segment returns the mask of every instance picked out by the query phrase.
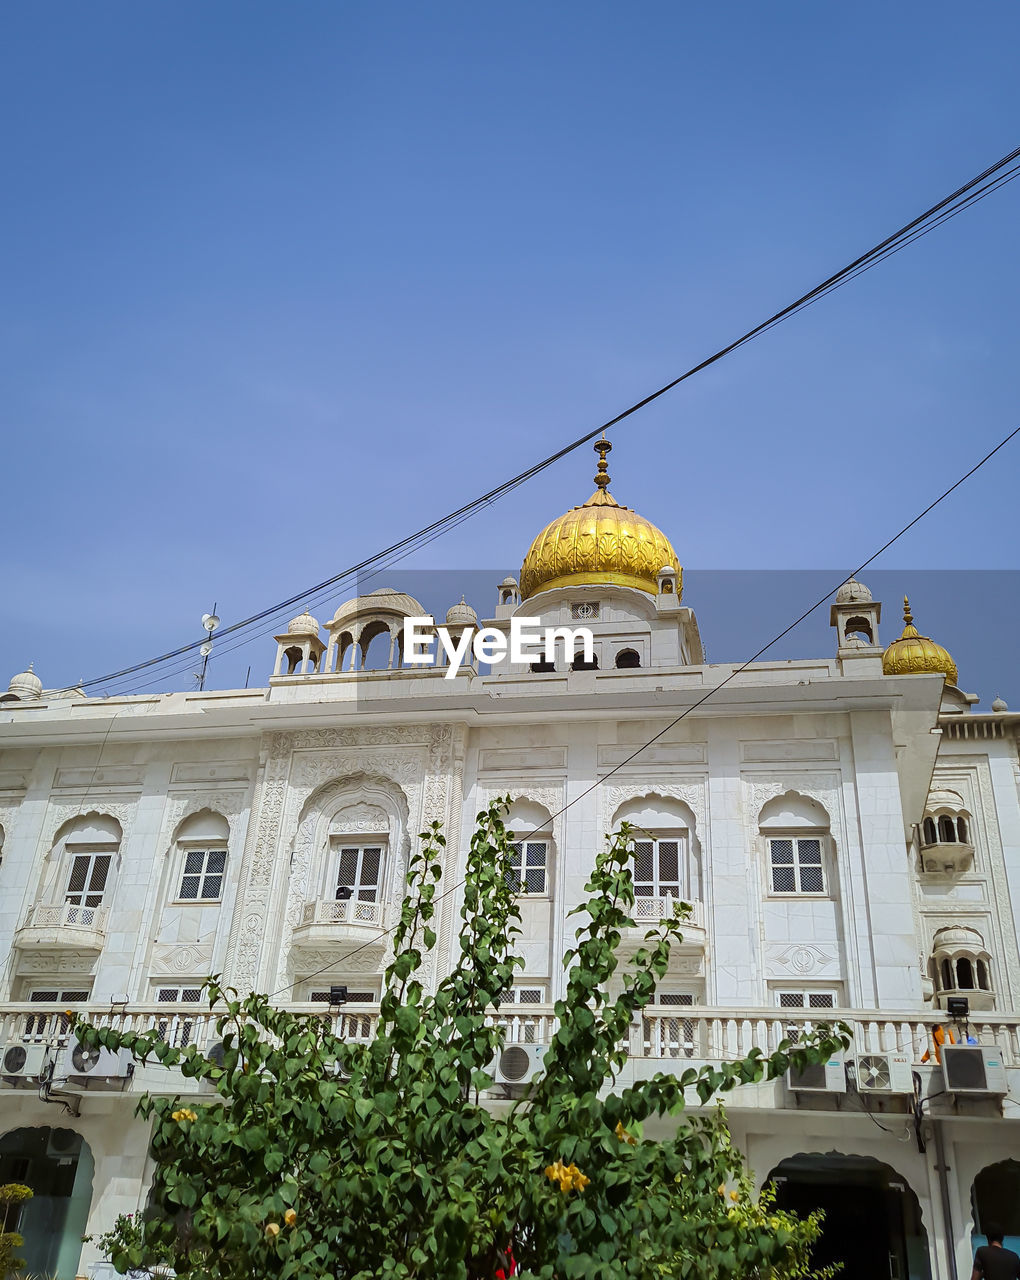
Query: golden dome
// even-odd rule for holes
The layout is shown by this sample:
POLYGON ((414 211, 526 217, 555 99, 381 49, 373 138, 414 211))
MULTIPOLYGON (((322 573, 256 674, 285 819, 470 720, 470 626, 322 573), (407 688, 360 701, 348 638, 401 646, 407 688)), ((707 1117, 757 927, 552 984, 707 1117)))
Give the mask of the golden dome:
POLYGON ((646 519, 616 502, 608 490, 609 480, 606 456, 612 446, 604 437, 594 444, 600 458, 595 479, 596 491, 583 506, 576 507, 549 524, 534 540, 523 562, 520 585, 522 599, 559 587, 592 584, 613 584, 658 594, 657 574, 666 566, 677 573, 677 599, 682 591, 682 573, 677 556, 667 537, 646 519))
POLYGON ((954 661, 946 649, 929 638, 920 635, 914 625, 908 598, 904 596, 904 630, 900 638, 890 644, 883 653, 883 673, 889 675, 939 673, 944 674, 948 684, 956 686, 958 682, 958 670, 954 661))

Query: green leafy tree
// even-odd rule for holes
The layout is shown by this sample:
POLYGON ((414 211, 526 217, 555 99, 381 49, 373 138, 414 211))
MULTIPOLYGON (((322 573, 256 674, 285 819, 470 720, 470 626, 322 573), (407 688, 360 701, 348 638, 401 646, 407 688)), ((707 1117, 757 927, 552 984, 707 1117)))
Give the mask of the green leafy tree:
POLYGON ((4 1280, 26 1264, 24 1260, 16 1257, 16 1252, 22 1248, 24 1243, 23 1237, 12 1227, 18 1222, 21 1207, 33 1197, 33 1191, 27 1186, 17 1183, 0 1186, 0 1280, 4 1280))
POLYGON ((625 826, 597 858, 566 964, 567 996, 554 1007, 559 1022, 539 1078, 514 1105, 481 1102, 503 1034, 492 1021, 522 962, 513 952, 520 920, 504 822, 509 796, 480 813, 470 847, 464 885, 459 961, 430 995, 419 980, 424 953, 436 946, 435 911, 445 841, 438 823, 422 834, 420 851, 412 860, 376 1035, 368 1044, 345 1043, 330 1032, 328 1018, 280 1011, 262 994, 241 999, 212 979, 206 987, 224 1047, 222 1063, 161 1042, 155 1031, 139 1037, 78 1023, 81 1043, 128 1048, 206 1082, 208 1103, 146 1096, 138 1111, 152 1121, 157 1168, 148 1220, 113 1241, 110 1256, 121 1273, 170 1259, 179 1277, 375 1280, 379 1277, 489 1280, 515 1263, 523 1277, 563 1280, 578 1276, 705 1279, 805 1275, 818 1220, 802 1222, 757 1198, 718 1108, 683 1114, 688 1096, 707 1104, 718 1094, 824 1057, 848 1043, 846 1027, 820 1028, 813 1040, 766 1057, 756 1049, 742 1060, 666 1074, 616 1089, 632 1021, 651 1000, 689 907, 649 932, 631 964, 617 972, 621 930, 633 927, 632 832, 625 826), (670 1115, 672 1136, 655 1142, 641 1136, 646 1120, 670 1115))

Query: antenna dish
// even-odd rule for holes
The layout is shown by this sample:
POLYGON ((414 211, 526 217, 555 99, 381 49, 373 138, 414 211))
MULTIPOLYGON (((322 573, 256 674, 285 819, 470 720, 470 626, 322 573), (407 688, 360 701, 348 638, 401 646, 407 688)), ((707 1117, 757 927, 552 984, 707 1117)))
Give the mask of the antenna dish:
POLYGON ((211 641, 207 641, 201 645, 199 651, 202 656, 206 657, 210 655, 213 649, 213 645, 211 641))
POLYGON ((217 629, 220 624, 220 618, 214 614, 204 614, 202 617, 202 625, 210 634, 217 629))

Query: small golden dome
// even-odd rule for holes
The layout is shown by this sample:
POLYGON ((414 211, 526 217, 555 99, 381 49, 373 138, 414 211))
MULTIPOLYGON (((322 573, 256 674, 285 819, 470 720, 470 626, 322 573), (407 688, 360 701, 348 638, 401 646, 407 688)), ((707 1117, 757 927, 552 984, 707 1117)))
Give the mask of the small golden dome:
POLYGON ((574 508, 552 522, 535 538, 523 562, 520 585, 522 599, 559 587, 592 584, 613 584, 658 594, 658 572, 666 566, 677 571, 677 599, 682 594, 682 571, 674 548, 658 528, 630 509, 619 505, 608 491, 609 479, 606 457, 612 446, 603 436, 594 446, 600 458, 595 479, 596 491, 583 506, 574 508))
POLYGON ((901 637, 887 647, 883 655, 883 672, 888 675, 944 673, 948 684, 956 686, 958 682, 958 669, 949 652, 942 646, 927 637, 921 636, 914 625, 908 598, 904 596, 904 629, 901 637))

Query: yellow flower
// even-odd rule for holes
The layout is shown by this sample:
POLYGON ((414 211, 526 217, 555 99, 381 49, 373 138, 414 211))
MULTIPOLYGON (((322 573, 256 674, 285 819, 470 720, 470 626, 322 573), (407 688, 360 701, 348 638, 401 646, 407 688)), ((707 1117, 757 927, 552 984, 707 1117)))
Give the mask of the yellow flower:
POLYGON ((286 1210, 284 1216, 284 1220, 287 1226, 292 1226, 295 1224, 297 1217, 297 1213, 292 1207, 286 1210))
POLYGON ((551 1181, 559 1183, 561 1191, 566 1192, 573 1189, 582 1190, 590 1183, 590 1179, 585 1175, 573 1164, 566 1167, 560 1159, 545 1168, 545 1176, 551 1181))
POLYGON ((630 1145, 637 1145, 637 1139, 632 1135, 623 1127, 622 1122, 618 1122, 615 1130, 615 1134, 619 1141, 624 1142, 630 1145))
POLYGON ((721 1183, 717 1189, 717 1193, 721 1198, 725 1198, 726 1194, 726 1187, 724 1183, 721 1183))
POLYGON ((171 1113, 171 1118, 179 1123, 185 1120, 193 1121, 197 1120, 197 1114, 189 1108, 182 1108, 171 1113))
POLYGON ((739 1193, 736 1191, 731 1191, 730 1196, 731 1200, 735 1202, 739 1200, 739 1193))
POLYGON ((265 1233, 268 1238, 274 1238, 280 1233, 280 1225, 274 1222, 270 1222, 265 1229, 265 1233))

